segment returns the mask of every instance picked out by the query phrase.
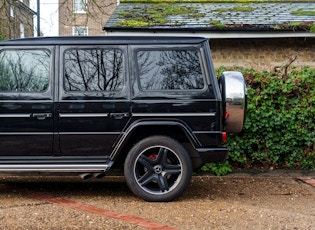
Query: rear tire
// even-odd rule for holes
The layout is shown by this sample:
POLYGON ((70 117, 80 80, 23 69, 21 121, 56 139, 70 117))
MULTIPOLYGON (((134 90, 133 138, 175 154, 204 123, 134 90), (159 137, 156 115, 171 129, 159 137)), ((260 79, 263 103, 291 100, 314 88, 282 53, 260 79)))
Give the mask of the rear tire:
POLYGON ((153 136, 144 139, 137 143, 130 151, 125 161, 124 169, 124 173, 126 180, 128 186, 133 193, 139 197, 147 201, 170 201, 178 197, 183 192, 190 182, 192 173, 192 164, 189 155, 183 146, 175 140, 165 136, 153 136))

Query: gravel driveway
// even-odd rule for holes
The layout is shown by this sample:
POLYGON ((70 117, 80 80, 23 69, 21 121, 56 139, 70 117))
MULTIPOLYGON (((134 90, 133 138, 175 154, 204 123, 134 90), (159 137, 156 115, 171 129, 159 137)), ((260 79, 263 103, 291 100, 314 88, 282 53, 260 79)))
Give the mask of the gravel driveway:
POLYGON ((315 229, 315 189, 298 178, 309 178, 309 176, 297 174, 291 175, 278 173, 270 175, 234 174, 225 177, 203 176, 194 176, 191 184, 184 194, 174 202, 166 203, 151 203, 145 202, 132 195, 128 189, 122 177, 107 177, 102 180, 94 180, 83 181, 75 177, 0 177, 0 229, 145 229, 149 228, 154 229, 168 228, 173 229, 315 229), (149 225, 143 225, 140 221, 147 221, 149 225), (53 197, 53 200, 48 200, 44 196, 53 197))

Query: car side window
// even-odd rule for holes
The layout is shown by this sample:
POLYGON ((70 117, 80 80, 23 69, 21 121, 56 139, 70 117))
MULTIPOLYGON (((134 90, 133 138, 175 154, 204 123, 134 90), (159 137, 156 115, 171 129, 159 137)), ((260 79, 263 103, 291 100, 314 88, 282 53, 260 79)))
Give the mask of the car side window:
POLYGON ((141 89, 145 91, 148 90, 199 90, 204 88, 205 84, 201 66, 200 51, 196 49, 178 49, 174 50, 137 50, 137 57, 138 71, 141 89))
POLYGON ((26 92, 44 92, 48 89, 49 85, 50 67, 50 51, 45 49, 15 49, 5 50, 5 49, 0 51, 0 93, 12 93, 17 92, 21 93, 26 92))
POLYGON ((124 73, 123 69, 124 67, 124 58, 123 51, 119 49, 99 48, 92 48, 90 49, 67 49, 64 53, 64 87, 65 91, 86 91, 92 92, 99 91, 120 91, 123 89, 124 73))

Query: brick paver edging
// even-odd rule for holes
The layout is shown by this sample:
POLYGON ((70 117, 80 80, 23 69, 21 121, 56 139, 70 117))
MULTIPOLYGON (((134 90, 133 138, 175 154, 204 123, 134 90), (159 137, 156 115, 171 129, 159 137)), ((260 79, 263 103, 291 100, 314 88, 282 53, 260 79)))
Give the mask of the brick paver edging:
POLYGON ((314 187, 315 187, 315 179, 300 179, 301 181, 305 182, 305 183, 310 185, 314 187))
POLYGON ((117 212, 100 208, 82 203, 74 201, 51 196, 47 194, 41 192, 33 191, 26 191, 26 195, 32 198, 60 205, 66 207, 81 211, 87 212, 99 215, 108 218, 116 219, 117 220, 126 222, 132 224, 149 229, 175 230, 176 229, 159 223, 158 223, 136 216, 117 212))

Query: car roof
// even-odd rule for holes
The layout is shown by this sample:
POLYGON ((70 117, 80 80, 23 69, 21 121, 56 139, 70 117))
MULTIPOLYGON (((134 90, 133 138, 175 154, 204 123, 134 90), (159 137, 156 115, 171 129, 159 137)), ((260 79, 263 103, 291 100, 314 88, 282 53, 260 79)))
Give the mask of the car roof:
POLYGON ((179 37, 157 36, 67 36, 63 37, 40 37, 17 39, 0 42, 0 46, 13 45, 19 46, 20 45, 71 45, 104 44, 128 45, 129 44, 164 44, 197 44, 203 42, 207 40, 206 38, 198 37, 179 37))

